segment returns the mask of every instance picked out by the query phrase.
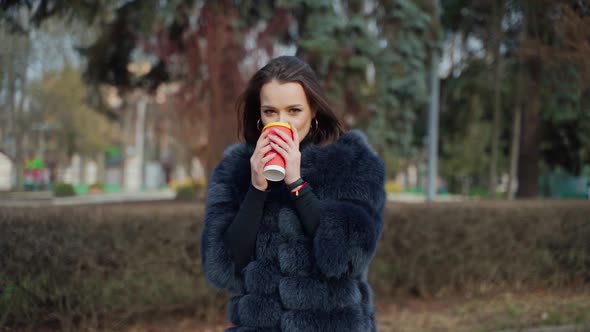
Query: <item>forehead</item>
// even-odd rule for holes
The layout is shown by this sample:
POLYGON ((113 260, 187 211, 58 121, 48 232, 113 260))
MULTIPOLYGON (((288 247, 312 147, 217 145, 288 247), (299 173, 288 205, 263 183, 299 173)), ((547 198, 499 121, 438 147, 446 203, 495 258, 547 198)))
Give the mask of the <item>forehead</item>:
POLYGON ((301 84, 293 82, 284 83, 280 83, 274 80, 263 85, 260 91, 260 97, 261 105, 271 105, 277 107, 298 104, 307 105, 307 98, 301 84))

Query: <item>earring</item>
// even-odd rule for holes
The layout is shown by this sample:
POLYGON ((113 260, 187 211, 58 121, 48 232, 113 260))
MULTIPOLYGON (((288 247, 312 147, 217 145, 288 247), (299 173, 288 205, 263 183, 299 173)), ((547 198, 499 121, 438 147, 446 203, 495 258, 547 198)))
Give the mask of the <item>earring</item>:
POLYGON ((318 129, 319 127, 318 121, 316 117, 315 119, 315 124, 316 124, 315 128, 312 128, 314 131, 318 129))
POLYGON ((261 127, 260 129, 260 124, 261 120, 259 118, 257 121, 257 129, 260 131, 262 131, 261 127))

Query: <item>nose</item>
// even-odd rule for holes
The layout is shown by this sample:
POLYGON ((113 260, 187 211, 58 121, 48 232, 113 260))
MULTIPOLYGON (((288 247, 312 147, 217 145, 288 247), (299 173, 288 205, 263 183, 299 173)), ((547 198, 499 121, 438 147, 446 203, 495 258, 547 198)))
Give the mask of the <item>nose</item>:
POLYGON ((285 114, 282 112, 280 112, 279 115, 279 122, 287 122, 287 118, 285 114))

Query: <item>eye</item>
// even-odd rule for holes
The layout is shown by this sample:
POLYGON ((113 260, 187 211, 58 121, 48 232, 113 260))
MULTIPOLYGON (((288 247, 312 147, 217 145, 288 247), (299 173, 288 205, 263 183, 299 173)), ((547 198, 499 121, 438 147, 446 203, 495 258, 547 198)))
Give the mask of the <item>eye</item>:
POLYGON ((294 108, 289 110, 292 112, 297 113, 302 111, 302 110, 298 108, 294 108))
POLYGON ((266 115, 269 115, 273 113, 274 113, 274 111, 269 109, 265 109, 264 111, 263 109, 263 113, 266 115))

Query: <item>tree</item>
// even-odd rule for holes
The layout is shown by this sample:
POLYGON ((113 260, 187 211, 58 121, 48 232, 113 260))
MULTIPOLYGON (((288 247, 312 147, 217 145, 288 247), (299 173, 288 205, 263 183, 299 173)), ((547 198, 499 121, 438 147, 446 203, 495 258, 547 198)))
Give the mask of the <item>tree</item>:
MULTIPOLYGON (((424 10, 408 1, 400 1, 399 8, 406 11, 396 17, 388 19, 387 11, 378 6, 363 12, 364 1, 344 1, 339 9, 330 1, 285 1, 287 2, 264 1, 257 4, 247 1, 231 7, 228 3, 203 1, 198 12, 188 5, 178 7, 172 24, 163 26, 158 32, 156 42, 149 45, 149 51, 158 56, 157 67, 160 71, 145 77, 163 81, 177 79, 183 81, 182 96, 185 102, 186 115, 197 112, 210 123, 209 147, 207 161, 209 172, 218 161, 222 150, 233 140, 226 133, 234 131, 232 115, 233 105, 244 79, 237 68, 242 60, 261 50, 271 57, 273 44, 296 45, 298 55, 308 61, 323 80, 329 96, 348 125, 367 122, 371 112, 378 110, 382 114, 396 114, 384 125, 383 135, 373 136, 373 143, 387 142, 387 147, 379 151, 398 149, 411 150, 416 112, 426 103, 425 64, 428 55, 421 38, 430 34, 430 21, 424 10), (256 35, 254 51, 247 52, 243 42, 246 35, 252 33, 256 35), (367 71, 374 67, 378 81, 390 87, 381 90, 381 84, 367 80, 367 71), (204 99, 208 99, 209 113, 194 108, 204 99), (394 108, 390 96, 397 92, 402 108, 394 108), (385 73, 395 73, 400 80, 390 85, 385 73), (399 57, 390 53, 387 43, 392 44, 396 40, 395 52, 404 54, 399 57), (192 29, 187 22, 196 15, 198 25, 192 29), (397 21, 405 18, 406 12, 413 15, 402 24, 397 21), (386 137, 392 132, 398 132, 394 140, 386 137), (378 25, 377 30, 370 31, 370 23, 378 25), (409 67, 403 67, 406 60, 413 62, 409 67), (417 86, 419 95, 414 97, 413 90, 417 86), (389 24, 389 28, 380 28, 385 23, 389 24), (262 32, 254 33, 262 25, 262 32), (175 67, 191 70, 174 70, 175 67), (379 19, 373 19, 374 14, 378 14, 379 19)), ((98 53, 101 62, 91 66, 98 73, 105 72, 113 67, 103 69, 104 57, 98 53)), ((124 74, 119 83, 132 83, 121 69, 116 71, 124 74)), ((119 11, 122 20, 133 10, 119 11)), ((129 51, 122 49, 120 59, 124 60, 129 51)), ((373 122, 385 121, 378 115, 373 122)), ((127 31, 121 25, 114 31, 127 31)), ((116 45, 105 40, 104 45, 116 45)), ((125 67, 125 61, 121 61, 120 68, 125 67)))
MULTIPOLYGON (((381 132, 371 137, 381 152, 399 150, 411 156, 415 137, 413 129, 417 115, 425 104, 429 40, 433 40, 432 1, 424 0, 416 2, 404 0, 374 2, 353 0, 335 2, 326 0, 254 1, 237 2, 200 0, 134 1, 119 3, 105 0, 97 2, 97 15, 83 16, 87 20, 100 26, 101 33, 93 45, 80 48, 89 61, 84 77, 93 84, 111 84, 123 91, 139 88, 154 93, 162 82, 181 82, 177 101, 187 119, 201 118, 208 121, 209 145, 206 159, 209 171, 220 159, 222 150, 234 139, 226 133, 234 131, 233 103, 246 78, 258 67, 257 59, 274 56, 274 45, 282 45, 298 49, 296 54, 307 60, 323 80, 330 99, 341 112, 341 116, 349 126, 359 125, 381 132), (142 60, 151 63, 151 69, 146 75, 132 76, 127 69, 130 63, 142 60), (245 44, 254 35, 254 46, 245 44)), ((52 5, 54 10, 32 15, 34 21, 40 21, 51 15, 70 17, 77 11, 87 11, 86 5, 80 3, 72 10, 66 9, 61 1, 37 0, 41 7, 52 5)), ((12 14, 17 11, 19 4, 11 1, 4 9, 12 14)))
MULTIPOLYGON (((581 105, 588 90, 590 63, 587 59, 590 55, 590 31, 589 6, 586 2, 552 1, 541 1, 537 2, 523 1, 524 23, 524 39, 520 54, 524 60, 528 78, 528 107, 524 110, 522 137, 519 162, 519 187, 518 196, 523 197, 537 196, 540 161, 542 157, 552 165, 573 165, 565 159, 551 160, 551 155, 544 154, 540 144, 548 138, 550 142, 564 142, 564 139, 557 139, 553 134, 556 125, 563 128, 572 135, 579 136, 571 131, 587 129, 587 113, 576 110, 564 95, 563 90, 555 89, 556 81, 552 78, 571 78, 566 81, 559 81, 559 85, 565 82, 575 91, 568 95, 574 99, 573 105, 581 105), (568 115, 564 117, 578 124, 562 127, 564 123, 562 116, 557 116, 556 112, 568 115), (578 126, 581 122, 585 125, 578 126)), ((578 154, 581 146, 575 142, 560 146, 578 154)), ((566 167, 573 171, 579 171, 579 167, 566 167)), ((588 136, 581 131, 583 137, 588 136)))
MULTIPOLYGON (((587 99, 589 42, 590 30, 588 24, 588 4, 584 1, 572 2, 568 1, 486 0, 472 1, 452 0, 444 1, 445 13, 443 22, 448 33, 460 36, 464 46, 476 40, 482 50, 492 50, 482 53, 494 55, 485 57, 477 50, 463 49, 464 61, 454 68, 453 74, 461 78, 464 65, 473 58, 489 58, 495 73, 489 77, 497 77, 502 72, 506 79, 499 85, 497 79, 492 80, 494 89, 488 92, 496 97, 483 105, 497 105, 487 112, 494 121, 490 152, 493 159, 505 157, 509 152, 502 147, 508 145, 505 122, 497 119, 516 119, 516 114, 522 109, 521 127, 512 130, 521 132, 518 162, 519 197, 537 196, 541 163, 550 167, 563 167, 574 173, 578 173, 582 165, 590 161, 577 156, 585 156, 587 116, 580 107, 587 99), (502 39, 487 38, 490 30, 502 39), (522 80, 511 73, 522 73, 522 80), (507 101, 502 108, 499 100, 507 101), (502 23, 502 30, 498 26, 499 18, 502 23), (518 112, 507 111, 508 106, 518 112), (498 86, 506 91, 500 94, 498 86), (499 53, 498 45, 504 50, 499 53), (509 69, 501 70, 499 65, 509 69)), ((493 187, 496 161, 491 162, 489 187, 493 187)))
POLYGON ((32 123, 31 114, 27 112, 28 104, 28 92, 27 88, 28 80, 28 75, 27 71, 30 58, 31 41, 28 34, 23 34, 15 35, 10 33, 5 24, 0 23, 0 41, 5 45, 11 45, 0 50, 0 67, 2 71, 0 85, 0 110, 3 118, 2 131, 2 143, 15 161, 16 187, 21 189, 23 181, 24 146, 27 134, 30 131, 32 123))
POLYGON ((485 171, 490 161, 490 157, 486 152, 489 134, 491 131, 491 124, 487 121, 482 120, 483 112, 483 108, 481 104, 481 99, 479 95, 473 94, 468 97, 469 107, 467 111, 465 122, 462 126, 462 133, 456 135, 444 137, 444 144, 442 144, 441 155, 442 159, 441 166, 441 174, 448 180, 450 189, 456 189, 464 195, 469 195, 474 188, 481 187, 482 184, 481 179, 485 178, 485 171))
POLYGON ((378 25, 380 29, 383 46, 376 60, 376 116, 371 123, 370 132, 373 136, 381 137, 380 141, 375 140, 377 147, 384 155, 396 150, 399 157, 404 158, 414 157, 421 142, 417 142, 414 130, 418 116, 427 105, 430 50, 436 41, 438 32, 433 22, 433 8, 425 1, 419 2, 398 0, 391 2, 383 1, 378 8, 378 25))
POLYGON ((46 139, 48 159, 59 167, 67 166, 75 153, 85 157, 94 157, 105 149, 116 135, 113 127, 103 115, 88 107, 85 101, 87 94, 87 88, 83 82, 81 72, 67 65, 63 70, 46 75, 44 79, 32 84, 32 107, 47 129, 46 139))
POLYGON ((459 191, 463 194, 469 194, 472 189, 480 189, 485 186, 486 172, 489 168, 490 159, 489 150, 490 142, 489 138, 492 128, 492 123, 489 110, 485 106, 490 104, 492 97, 488 83, 488 65, 483 59, 471 59, 465 63, 460 76, 456 77, 451 76, 443 80, 442 88, 441 133, 441 175, 449 181, 449 189, 459 191))
POLYGON ((502 24, 505 11, 504 8, 504 0, 492 1, 492 15, 490 32, 492 43, 491 50, 493 61, 493 120, 490 138, 491 142, 491 150, 490 169, 488 189, 489 197, 494 198, 496 193, 498 170, 498 160, 500 152, 501 117, 502 101, 501 96, 503 55, 502 57, 501 51, 503 38, 503 31, 502 24))

